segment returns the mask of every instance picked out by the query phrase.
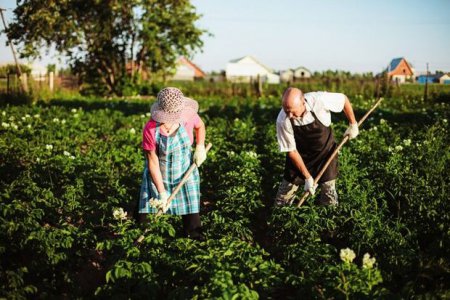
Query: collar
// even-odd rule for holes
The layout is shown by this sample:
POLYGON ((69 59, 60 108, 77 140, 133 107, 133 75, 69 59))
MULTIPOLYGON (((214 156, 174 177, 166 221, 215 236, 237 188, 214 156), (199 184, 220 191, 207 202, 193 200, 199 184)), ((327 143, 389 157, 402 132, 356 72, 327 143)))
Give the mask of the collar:
POLYGON ((305 107, 308 112, 309 112, 313 109, 312 108, 310 105, 309 100, 308 102, 305 96, 305 107))

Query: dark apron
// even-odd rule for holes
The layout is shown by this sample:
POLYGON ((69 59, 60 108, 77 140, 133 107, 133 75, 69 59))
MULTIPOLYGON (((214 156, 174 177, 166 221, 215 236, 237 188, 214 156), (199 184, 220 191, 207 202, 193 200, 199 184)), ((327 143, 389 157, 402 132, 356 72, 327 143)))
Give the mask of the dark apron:
MULTIPOLYGON (((292 120, 290 119, 294 134, 297 150, 301 156, 309 172, 313 178, 317 177, 322 167, 337 147, 331 128, 323 125, 316 116, 312 110, 311 112, 314 118, 314 122, 313 123, 301 126, 295 126, 292 120)), ((289 182, 293 183, 296 177, 300 177, 304 180, 304 176, 300 171, 293 163, 287 153, 284 174, 284 179, 289 182)), ((318 182, 321 183, 326 182, 337 178, 338 172, 338 160, 336 155, 318 182)))

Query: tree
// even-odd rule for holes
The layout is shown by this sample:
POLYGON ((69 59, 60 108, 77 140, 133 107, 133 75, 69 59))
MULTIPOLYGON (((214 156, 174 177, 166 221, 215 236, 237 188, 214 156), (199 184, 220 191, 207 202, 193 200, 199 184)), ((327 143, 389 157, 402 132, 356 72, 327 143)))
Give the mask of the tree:
POLYGON ((68 0, 63 1, 53 0, 46 1, 34 0, 19 1, 15 11, 15 20, 9 25, 8 36, 18 46, 23 57, 39 57, 42 47, 49 49, 53 46, 60 53, 68 57, 71 66, 80 76, 82 81, 95 84, 109 94, 121 95, 124 86, 138 82, 141 74, 145 70, 154 78, 158 75, 165 77, 175 66, 176 60, 180 55, 189 57, 203 46, 201 37, 206 31, 196 27, 195 22, 199 17, 189 0, 68 0))

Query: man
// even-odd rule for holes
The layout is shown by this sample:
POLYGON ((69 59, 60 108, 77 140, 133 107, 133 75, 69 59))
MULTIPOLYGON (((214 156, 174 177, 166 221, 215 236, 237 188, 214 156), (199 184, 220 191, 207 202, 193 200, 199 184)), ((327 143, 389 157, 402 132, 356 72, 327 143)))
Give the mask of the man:
MULTIPOLYGON (((275 201, 275 205, 285 205, 291 202, 299 186, 303 185, 305 191, 309 191, 313 196, 317 186, 314 186, 314 179, 337 146, 331 128, 331 112, 344 112, 350 124, 345 133, 351 139, 355 138, 359 132, 358 127, 350 101, 343 93, 312 92, 304 94, 298 88, 288 88, 284 93, 282 99, 282 109, 278 115, 276 123, 277 129, 277 139, 281 151, 287 153, 283 179, 278 190, 275 201)), ((335 186, 335 181, 338 174, 337 155, 332 161, 318 183, 321 191, 319 199, 319 203, 323 205, 338 205, 338 197, 335 186)))

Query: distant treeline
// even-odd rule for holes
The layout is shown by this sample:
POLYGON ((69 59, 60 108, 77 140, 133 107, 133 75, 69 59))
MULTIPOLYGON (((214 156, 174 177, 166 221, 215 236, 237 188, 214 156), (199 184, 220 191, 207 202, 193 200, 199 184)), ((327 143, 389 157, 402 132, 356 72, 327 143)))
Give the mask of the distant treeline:
MULTIPOLYGON (((382 77, 378 78, 354 78, 350 79, 346 78, 315 77, 292 83, 270 84, 264 84, 260 86, 256 83, 206 82, 208 81, 188 82, 181 82, 173 81, 166 84, 165 85, 180 87, 186 96, 197 98, 214 96, 219 98, 240 97, 280 97, 286 88, 290 86, 300 88, 303 92, 318 91, 339 92, 344 93, 349 97, 355 97, 374 98, 378 96, 383 97, 404 98, 405 100, 411 98, 419 99, 424 97, 425 89, 425 85, 415 84, 403 84, 399 85, 389 81, 382 77)), ((440 101, 444 98, 448 99, 450 95, 450 85, 436 85, 428 85, 428 99, 440 101)), ((152 87, 146 90, 150 94, 156 95, 157 91, 165 84, 152 84, 152 87)))

